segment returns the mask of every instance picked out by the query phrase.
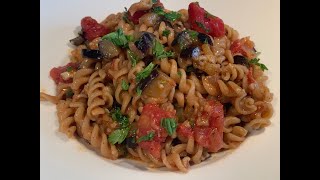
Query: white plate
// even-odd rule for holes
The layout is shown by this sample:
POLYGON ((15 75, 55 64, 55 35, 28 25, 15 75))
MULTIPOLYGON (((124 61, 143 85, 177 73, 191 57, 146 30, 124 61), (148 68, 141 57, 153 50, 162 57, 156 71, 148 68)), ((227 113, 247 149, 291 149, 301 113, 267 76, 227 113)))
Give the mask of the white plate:
MULTIPOLYGON (((260 56, 262 62, 266 64, 269 69, 268 73, 269 77, 268 85, 274 94, 273 104, 275 112, 272 118, 272 124, 262 132, 248 138, 238 149, 218 160, 212 160, 191 168, 188 174, 165 171, 147 171, 143 168, 132 165, 125 160, 113 161, 104 159, 75 140, 68 139, 62 134, 58 132, 58 123, 55 106, 48 103, 40 103, 40 134, 41 180, 70 180, 74 179, 81 180, 119 179, 126 178, 132 180, 150 179, 157 180, 168 178, 173 179, 207 179, 232 180, 236 179, 251 180, 275 180, 280 179, 280 6, 277 0, 260 1, 252 0, 198 0, 201 6, 213 14, 219 16, 227 24, 238 30, 241 36, 250 36, 255 43, 258 50, 262 52, 260 56)), ((40 49, 41 53, 40 88, 48 93, 54 94, 54 83, 49 77, 49 72, 52 67, 63 65, 68 62, 68 40, 74 37, 75 28, 79 26, 81 18, 85 16, 92 16, 101 22, 108 14, 123 11, 124 7, 128 7, 136 0, 41 0, 40 49)), ((183 8, 187 9, 191 0, 162 0, 166 8, 176 10, 183 8)))

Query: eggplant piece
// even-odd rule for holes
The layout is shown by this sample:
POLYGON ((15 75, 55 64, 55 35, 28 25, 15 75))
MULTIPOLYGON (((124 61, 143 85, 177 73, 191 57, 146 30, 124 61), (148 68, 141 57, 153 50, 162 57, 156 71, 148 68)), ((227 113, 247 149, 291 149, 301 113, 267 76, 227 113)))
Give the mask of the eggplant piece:
POLYGON ((122 105, 117 102, 117 101, 113 101, 112 108, 113 109, 119 108, 120 110, 121 106, 122 105))
POLYGON ((238 55, 236 55, 232 58, 234 58, 234 64, 238 64, 243 65, 247 67, 249 67, 250 66, 248 61, 244 56, 238 55))
POLYGON ((179 138, 174 138, 172 142, 172 146, 174 146, 182 143, 181 140, 177 139, 179 138))
POLYGON ((106 40, 101 40, 98 44, 99 50, 103 57, 103 58, 108 59, 114 58, 114 57, 118 56, 121 50, 120 48, 115 45, 110 41, 105 39, 106 40))
POLYGON ((189 75, 193 74, 197 76, 199 78, 201 78, 202 74, 203 75, 207 76, 208 74, 205 72, 197 68, 193 67, 193 65, 191 65, 187 67, 186 70, 186 74, 189 75))
POLYGON ((148 27, 156 25, 156 24, 160 24, 161 20, 160 16, 158 14, 151 12, 152 13, 147 13, 143 15, 143 16, 139 18, 139 24, 144 24, 148 27))
POLYGON ((185 48, 188 47, 193 44, 193 40, 192 39, 187 31, 183 31, 179 33, 178 33, 174 40, 172 41, 171 45, 174 46, 178 45, 180 50, 185 48))
POLYGON ((157 66, 156 66, 152 71, 148 77, 144 79, 143 79, 138 83, 137 88, 141 89, 143 91, 151 82, 151 81, 157 77, 158 77, 159 74, 157 68, 156 70, 157 66))
POLYGON ((200 53, 200 48, 196 46, 190 46, 192 47, 188 47, 182 50, 180 54, 180 57, 183 58, 195 58, 199 57, 200 53))
POLYGON ((137 41, 134 43, 137 48, 138 49, 144 53, 146 53, 151 49, 152 49, 153 44, 155 37, 154 35, 148 32, 143 32, 141 36, 138 41, 137 41))
POLYGON ((71 44, 76 45, 74 46, 78 46, 84 43, 85 41, 85 39, 81 36, 77 36, 79 37, 74 38, 70 40, 69 40, 71 44))
POLYGON ((150 55, 147 55, 147 56, 142 59, 142 60, 145 64, 145 66, 147 66, 153 61, 154 57, 150 55))
MULTIPOLYGON (((158 76, 151 81, 150 82, 146 87, 142 93, 144 97, 148 97, 147 100, 150 96, 150 98, 160 99, 164 99, 168 97, 172 89, 173 88, 174 88, 176 84, 174 80, 164 73, 160 71, 158 71, 158 76)), ((144 98, 142 98, 143 99, 144 101, 144 98)))
POLYGON ((99 50, 92 50, 86 49, 82 49, 82 55, 85 57, 98 60, 101 60, 103 57, 99 50))
POLYGON ((129 148, 136 148, 138 144, 136 143, 135 138, 136 137, 129 137, 127 138, 126 139, 126 146, 129 148))
POLYGON ((213 45, 213 44, 212 40, 210 36, 206 34, 198 32, 198 36, 197 36, 199 41, 202 43, 207 43, 211 45, 213 45))

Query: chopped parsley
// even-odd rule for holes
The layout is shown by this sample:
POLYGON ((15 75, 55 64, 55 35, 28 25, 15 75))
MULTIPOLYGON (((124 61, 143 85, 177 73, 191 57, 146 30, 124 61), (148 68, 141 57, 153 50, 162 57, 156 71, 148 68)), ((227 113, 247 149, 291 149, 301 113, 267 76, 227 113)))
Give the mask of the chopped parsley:
POLYGON ((163 8, 159 6, 154 8, 153 7, 153 12, 159 15, 161 15, 165 17, 165 19, 169 20, 170 21, 174 21, 180 18, 181 16, 181 14, 177 12, 173 11, 172 11, 168 13, 164 12, 163 8))
POLYGON ((154 4, 158 2, 158 0, 152 0, 153 5, 154 4))
POLYGON ((154 63, 153 65, 152 61, 148 66, 138 73, 136 77, 136 81, 138 82, 143 79, 147 78, 151 73, 155 65, 154 63))
POLYGON ((127 116, 121 114, 120 108, 118 107, 114 109, 111 113, 111 115, 112 119, 118 122, 120 126, 120 128, 124 128, 128 127, 129 123, 129 120, 127 116))
POLYGON ((169 37, 167 36, 171 33, 170 30, 165 29, 162 33, 162 36, 169 37))
POLYGON ((161 127, 165 128, 167 132, 171 137, 176 130, 177 126, 177 121, 176 123, 175 119, 171 118, 165 118, 161 120, 161 127))
POLYGON ((141 137, 137 140, 137 143, 139 143, 143 141, 149 141, 153 139, 155 134, 155 133, 156 132, 152 131, 150 132, 146 135, 141 137))
POLYGON ((128 59, 131 61, 132 67, 135 67, 136 65, 139 60, 137 56, 129 49, 128 48, 127 53, 128 59))
POLYGON ((141 96, 142 92, 143 91, 139 88, 137 88, 136 91, 138 96, 141 96))
POLYGON ((153 55, 157 58, 155 59, 161 59, 169 57, 173 57, 174 55, 174 53, 170 51, 168 52, 165 51, 164 47, 159 41, 155 41, 154 44, 152 51, 153 55))
POLYGON ((204 25, 204 24, 198 21, 196 21, 197 26, 201 28, 206 32, 208 33, 211 31, 206 27, 204 25))
POLYGON ((125 10, 122 18, 124 21, 132 26, 134 26, 133 22, 129 19, 128 15, 128 11, 126 7, 125 6, 125 10))
POLYGON ((269 69, 264 65, 265 64, 259 63, 260 59, 261 58, 253 58, 255 59, 251 59, 249 62, 250 64, 254 64, 260 67, 262 71, 267 70, 269 69))
POLYGON ((195 31, 189 30, 187 30, 187 31, 189 35, 192 39, 196 39, 199 33, 195 31))
POLYGON ((122 28, 117 29, 115 32, 112 32, 102 37, 102 40, 106 39, 110 41, 115 45, 123 48, 127 48, 128 46, 128 42, 133 41, 133 36, 128 36, 124 34, 122 28))
POLYGON ((124 128, 118 129, 112 132, 108 137, 108 141, 112 144, 113 144, 113 145, 117 143, 120 144, 124 141, 127 136, 129 131, 129 127, 124 128))
POLYGON ((129 84, 124 80, 122 80, 121 85, 122 89, 126 91, 129 89, 129 84))
POLYGON ((120 126, 120 128, 112 132, 108 137, 108 141, 112 144, 116 144, 116 143, 120 144, 124 141, 127 136, 130 129, 129 124, 129 120, 127 116, 121 114, 120 109, 121 108, 117 107, 111 113, 111 115, 112 119, 118 122, 120 126))
POLYGON ((69 67, 67 67, 66 71, 69 72, 73 71, 73 69, 70 65, 69 67))
POLYGON ((179 72, 177 73, 181 78, 182 74, 181 71, 177 71, 179 72))

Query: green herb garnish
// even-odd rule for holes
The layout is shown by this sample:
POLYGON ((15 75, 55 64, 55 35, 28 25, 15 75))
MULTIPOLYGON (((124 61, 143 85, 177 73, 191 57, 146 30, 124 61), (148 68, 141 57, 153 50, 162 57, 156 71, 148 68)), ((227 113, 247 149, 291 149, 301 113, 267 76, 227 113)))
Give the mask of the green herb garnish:
POLYGON ((160 59, 169 57, 173 57, 174 55, 174 53, 170 51, 168 52, 165 51, 164 47, 160 42, 156 41, 155 40, 154 45, 152 51, 153 55, 157 58, 155 59, 160 59))
POLYGON ((153 7, 153 12, 159 15, 160 15, 164 16, 167 20, 172 21, 174 21, 180 18, 181 16, 181 14, 177 12, 173 11, 172 11, 168 13, 164 12, 163 8, 159 6, 154 8, 153 7))
POLYGON ((129 89, 129 84, 124 80, 122 80, 121 85, 122 89, 126 91, 129 89))
POLYGON ((199 27, 203 29, 204 31, 208 33, 209 32, 211 31, 206 27, 205 27, 203 23, 196 21, 196 23, 198 26, 199 27))
POLYGON ((129 120, 127 116, 121 114, 120 108, 118 107, 114 109, 111 113, 111 115, 112 119, 118 122, 120 126, 120 128, 124 128, 128 127, 129 123, 129 120))
POLYGON ((137 63, 139 60, 137 56, 130 50, 128 48, 127 53, 128 59, 131 61, 132 67, 135 67, 137 63))
POLYGON ((147 78, 151 73, 155 65, 151 62, 148 66, 138 73, 136 77, 136 81, 138 82, 143 79, 147 78))
POLYGON ((120 28, 118 29, 114 32, 112 32, 102 37, 102 40, 106 39, 110 41, 115 45, 123 48, 127 48, 128 46, 128 42, 132 41, 133 39, 133 37, 132 36, 128 36, 124 34, 122 29, 120 28))
POLYGON ((68 88, 65 92, 66 98, 72 98, 74 94, 71 88, 68 88))
POLYGON ((259 63, 260 59, 261 58, 253 58, 255 59, 251 59, 249 62, 250 64, 254 64, 260 67, 262 71, 267 70, 269 69, 264 65, 265 64, 259 63))
POLYGON ((108 137, 108 141, 112 144, 116 144, 116 143, 120 144, 124 141, 127 136, 129 131, 129 127, 125 127, 127 128, 118 129, 112 132, 108 137))
POLYGON ((148 141, 152 140, 155 134, 156 133, 152 131, 150 132, 146 135, 141 137, 137 140, 137 143, 139 143, 143 141, 148 141))
POLYGON ((158 0, 152 0, 153 5, 154 4, 158 2, 158 0))
POLYGON ((177 121, 176 123, 175 119, 171 118, 165 118, 161 120, 161 127, 164 127, 169 135, 172 136, 173 134, 176 130, 177 126, 177 121))
POLYGON ((128 11, 126 7, 125 6, 125 10, 122 18, 124 21, 132 26, 134 26, 134 24, 129 18, 128 11))
POLYGON ((171 32, 171 31, 166 29, 166 30, 163 31, 162 36, 168 37, 168 36, 171 32))
POLYGON ((181 71, 177 71, 179 72, 177 73, 181 78, 182 74, 181 71))
POLYGON ((67 67, 66 71, 69 72, 73 71, 73 69, 70 65, 69 67, 67 67))
POLYGON ((143 91, 139 88, 137 88, 136 91, 138 96, 141 96, 142 92, 143 91))
POLYGON ((187 30, 187 31, 189 35, 192 39, 196 39, 199 33, 195 31, 189 30, 187 30))

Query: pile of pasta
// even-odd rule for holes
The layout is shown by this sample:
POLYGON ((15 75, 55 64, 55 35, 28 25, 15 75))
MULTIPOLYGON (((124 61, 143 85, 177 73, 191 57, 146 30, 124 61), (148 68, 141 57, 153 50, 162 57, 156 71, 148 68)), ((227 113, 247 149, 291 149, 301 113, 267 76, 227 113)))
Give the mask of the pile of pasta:
POLYGON ((165 9, 160 1, 154 0, 142 0, 130 6, 128 10, 115 14, 111 14, 99 23, 92 19, 87 18, 81 22, 82 31, 78 37, 71 42, 76 45, 70 56, 70 63, 63 67, 53 68, 50 73, 57 85, 55 96, 40 92, 40 99, 56 104, 59 123, 59 130, 71 137, 79 137, 84 139, 103 156, 113 160, 124 157, 142 160, 152 167, 166 167, 171 170, 187 171, 190 165, 197 164, 209 158, 211 154, 238 147, 248 136, 249 132, 268 126, 273 112, 272 103, 272 95, 266 85, 267 76, 263 73, 267 66, 259 63, 258 54, 252 41, 247 37, 239 38, 239 33, 231 27, 223 23, 223 35, 218 35, 208 26, 216 17, 203 10, 198 3, 191 3, 188 10, 182 9, 176 12, 165 9), (199 12, 204 12, 209 14, 203 21, 198 19, 195 24, 191 23, 193 8, 198 8, 199 12), (197 127, 201 132, 197 136, 197 127))

